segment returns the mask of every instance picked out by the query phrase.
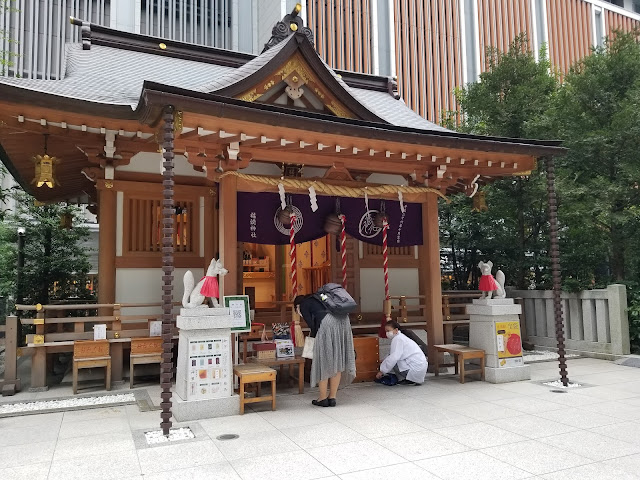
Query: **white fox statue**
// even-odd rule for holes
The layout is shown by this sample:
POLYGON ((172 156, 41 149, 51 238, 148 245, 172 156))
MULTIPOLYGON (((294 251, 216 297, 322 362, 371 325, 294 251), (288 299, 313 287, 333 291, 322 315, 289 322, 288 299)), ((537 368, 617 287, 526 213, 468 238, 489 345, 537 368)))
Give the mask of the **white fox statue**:
POLYGON ((188 309, 195 308, 214 308, 219 307, 219 293, 217 275, 223 276, 227 274, 228 270, 224 268, 220 260, 213 258, 207 270, 206 276, 199 281, 196 286, 193 274, 190 270, 186 272, 183 279, 184 285, 184 293, 182 303, 183 307, 188 309), (211 301, 211 305, 204 303, 208 297, 211 301))
POLYGON ((492 295, 496 298, 505 298, 506 294, 504 286, 505 284, 505 274, 500 270, 497 270, 495 279, 491 273, 493 265, 492 261, 484 262, 480 261, 478 265, 482 275, 480 282, 479 288, 482 292, 482 298, 492 299, 492 295))

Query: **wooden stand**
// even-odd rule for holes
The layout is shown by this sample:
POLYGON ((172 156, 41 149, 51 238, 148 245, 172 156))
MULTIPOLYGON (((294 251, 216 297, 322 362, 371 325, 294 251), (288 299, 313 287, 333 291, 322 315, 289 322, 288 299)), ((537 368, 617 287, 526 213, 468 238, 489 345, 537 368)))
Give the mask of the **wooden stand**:
POLYGON ((234 367, 234 375, 239 377, 240 415, 244 414, 245 404, 272 401, 272 410, 276 411, 276 371, 266 366, 257 364, 250 365, 238 365, 234 367), (259 384, 263 382, 271 382, 271 395, 263 396, 258 396, 254 398, 245 398, 245 388, 247 384, 254 383, 259 384))
POLYGON ((354 342, 356 370, 356 377, 353 382, 355 383, 362 382, 370 382, 374 380, 379 370, 379 342, 377 336, 363 336, 361 337, 354 337, 354 342))
POLYGON ((82 369, 100 367, 105 367, 106 371, 105 376, 106 390, 110 392, 111 386, 111 357, 109 353, 109 340, 100 340, 96 341, 78 341, 74 342, 73 375, 73 393, 77 394, 78 370, 82 369))
POLYGON ((293 369, 294 365, 298 364, 298 376, 297 378, 298 382, 299 394, 304 394, 304 373, 305 359, 302 357, 267 359, 260 359, 256 357, 250 357, 249 362, 252 364, 259 364, 271 367, 279 366, 282 374, 282 370, 285 365, 289 365, 289 379, 295 378, 293 375, 293 369))
POLYGON ((439 355, 435 355, 435 375, 438 376, 440 367, 446 367, 455 366, 455 375, 459 374, 460 383, 465 383, 465 376, 472 374, 480 374, 483 381, 485 380, 485 354, 484 350, 475 349, 461 345, 455 344, 447 344, 443 345, 435 345, 435 350, 439 353, 449 353, 454 355, 454 363, 443 364, 439 363, 439 355), (469 359, 480 359, 481 363, 480 369, 465 370, 465 360, 469 359))
POLYGON ((133 388, 134 380, 134 365, 147 364, 160 364, 162 361, 163 346, 162 345, 162 337, 151 337, 147 338, 131 339, 130 369, 130 388, 133 388))

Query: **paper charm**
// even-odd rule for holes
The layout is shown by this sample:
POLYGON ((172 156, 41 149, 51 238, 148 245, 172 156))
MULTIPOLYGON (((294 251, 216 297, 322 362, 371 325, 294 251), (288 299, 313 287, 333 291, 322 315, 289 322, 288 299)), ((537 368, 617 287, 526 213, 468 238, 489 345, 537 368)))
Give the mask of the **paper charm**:
POLYGON ((309 190, 310 203, 312 212, 316 212, 318 210, 318 206, 317 202, 316 193, 314 187, 312 186, 314 185, 310 186, 308 190, 309 190))
POLYGON ((369 209, 368 198, 367 187, 365 187, 364 196, 364 198, 366 210, 368 213, 369 209))
POLYGON ((285 191, 284 187, 285 186, 281 183, 278 184, 278 188, 281 204, 281 208, 283 211, 286 207, 285 191))
POLYGON ((398 197, 400 204, 400 208, 402 213, 406 213, 406 206, 404 203, 403 199, 403 195, 402 191, 398 191, 398 197))

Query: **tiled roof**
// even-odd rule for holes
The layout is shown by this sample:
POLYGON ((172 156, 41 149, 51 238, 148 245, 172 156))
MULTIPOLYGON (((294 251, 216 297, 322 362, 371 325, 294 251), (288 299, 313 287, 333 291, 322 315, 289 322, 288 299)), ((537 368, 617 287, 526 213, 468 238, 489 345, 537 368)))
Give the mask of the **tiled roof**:
MULTIPOLYGON (((93 45, 90 50, 83 50, 81 44, 73 43, 67 45, 64 79, 56 80, 39 80, 5 77, 0 77, 0 84, 12 85, 17 88, 95 103, 130 106, 133 111, 137 106, 142 92, 143 82, 148 81, 203 93, 214 93, 247 77, 261 69, 290 42, 295 41, 294 36, 291 37, 237 68, 124 49, 93 45)), ((385 92, 350 87, 325 63, 327 68, 344 89, 374 115, 393 125, 432 131, 443 131, 447 130, 424 119, 390 94, 385 92)))

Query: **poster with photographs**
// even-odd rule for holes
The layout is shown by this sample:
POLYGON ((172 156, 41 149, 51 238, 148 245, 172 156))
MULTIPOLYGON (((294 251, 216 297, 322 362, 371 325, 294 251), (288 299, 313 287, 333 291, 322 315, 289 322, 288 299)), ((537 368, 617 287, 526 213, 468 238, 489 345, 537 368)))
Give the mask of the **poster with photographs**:
POLYGON ((235 333, 242 332, 249 332, 251 329, 251 318, 250 311, 249 296, 245 295, 238 295, 234 296, 223 296, 223 302, 225 307, 229 308, 230 314, 233 318, 233 323, 231 329, 231 331, 235 333))
POLYGON ((208 339, 190 340, 189 345, 189 375, 188 400, 199 399, 221 398, 231 395, 232 379, 230 365, 230 347, 229 338, 214 338, 208 339))

